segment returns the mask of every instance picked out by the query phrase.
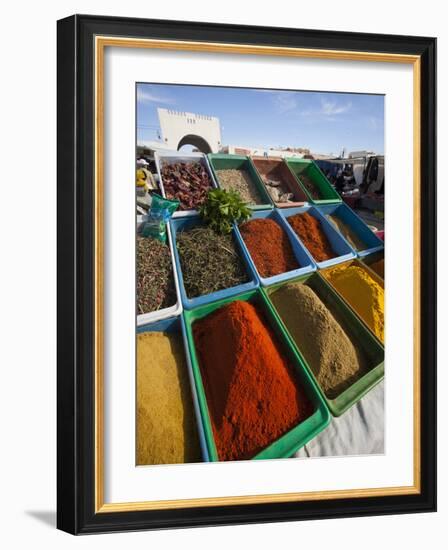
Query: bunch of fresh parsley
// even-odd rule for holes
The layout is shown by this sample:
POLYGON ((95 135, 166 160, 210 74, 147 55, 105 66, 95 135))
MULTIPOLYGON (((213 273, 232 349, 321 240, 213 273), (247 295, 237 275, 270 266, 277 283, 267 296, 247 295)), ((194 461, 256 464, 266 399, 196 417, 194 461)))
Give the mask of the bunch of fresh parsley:
POLYGON ((215 231, 220 234, 227 234, 231 232, 232 228, 232 222, 238 222, 247 220, 251 215, 251 211, 242 200, 240 194, 234 191, 228 191, 221 189, 214 189, 208 192, 207 199, 199 209, 199 213, 207 224, 215 231))

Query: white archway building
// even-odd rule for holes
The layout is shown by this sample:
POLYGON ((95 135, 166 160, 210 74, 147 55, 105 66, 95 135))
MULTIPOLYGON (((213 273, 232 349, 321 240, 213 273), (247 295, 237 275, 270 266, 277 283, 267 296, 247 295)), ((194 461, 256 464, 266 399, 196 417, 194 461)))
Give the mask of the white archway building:
POLYGON ((162 108, 157 108, 161 132, 162 141, 169 149, 178 150, 184 145, 192 145, 204 153, 219 152, 221 145, 221 137, 220 122, 219 118, 210 116, 178 111, 162 108))

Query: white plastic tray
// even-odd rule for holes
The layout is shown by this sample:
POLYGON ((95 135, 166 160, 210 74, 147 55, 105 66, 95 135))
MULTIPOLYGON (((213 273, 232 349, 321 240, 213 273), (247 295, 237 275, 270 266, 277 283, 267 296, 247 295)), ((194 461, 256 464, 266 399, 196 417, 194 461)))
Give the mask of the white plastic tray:
POLYGON ((176 264, 173 251, 173 244, 169 225, 167 225, 168 244, 170 248, 171 262, 173 271, 176 299, 176 303, 172 306, 143 314, 137 315, 137 326, 141 326, 152 322, 165 319, 174 316, 179 315, 183 310, 182 301, 181 303, 176 264))
MULTIPOLYGON (((161 172, 162 164, 165 162, 191 162, 195 160, 199 160, 203 162, 209 175, 212 184, 212 188, 217 188, 218 186, 208 163, 207 157, 204 153, 194 152, 188 153, 184 152, 177 154, 174 152, 166 152, 154 151, 154 158, 159 179, 159 184, 162 196, 167 199, 161 172)), ((184 210, 182 211, 176 211, 172 217, 175 218, 198 215, 198 210, 184 210)))

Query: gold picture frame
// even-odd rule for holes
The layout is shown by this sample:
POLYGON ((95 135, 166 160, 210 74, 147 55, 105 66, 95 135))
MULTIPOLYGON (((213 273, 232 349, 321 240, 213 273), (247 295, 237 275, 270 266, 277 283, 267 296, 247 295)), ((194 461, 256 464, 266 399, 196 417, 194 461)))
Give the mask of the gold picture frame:
MULTIPOLYGON (((59 22, 59 31, 78 36, 78 45, 91 43, 89 67, 94 70, 92 79, 93 119, 92 129, 94 140, 92 227, 93 231, 93 338, 92 342, 93 390, 93 469, 90 487, 93 491, 92 507, 83 526, 62 518, 64 512, 60 514, 59 527, 72 532, 107 530, 109 521, 117 525, 124 520, 113 521, 108 518, 129 513, 177 510, 250 506, 255 510, 258 505, 266 505, 322 502, 331 500, 358 499, 363 501, 387 497, 416 497, 416 503, 428 487, 422 487, 422 354, 422 246, 426 246, 422 236, 422 211, 422 119, 425 124, 424 132, 428 133, 428 93, 433 93, 422 81, 422 63, 426 74, 430 69, 427 57, 415 46, 415 53, 402 53, 399 48, 394 51, 377 51, 355 50, 352 46, 342 49, 317 47, 324 42, 324 32, 321 37, 316 30, 315 46, 311 47, 260 44, 242 41, 237 43, 199 39, 162 38, 151 36, 151 22, 141 22, 141 27, 147 29, 148 36, 132 36, 121 19, 93 18, 76 16, 59 22), (319 59, 411 64, 413 72, 413 130, 414 162, 413 166, 414 238, 414 332, 413 451, 414 457, 413 484, 409 486, 275 494, 235 496, 179 500, 108 503, 104 502, 104 359, 103 355, 104 341, 104 164, 104 54, 108 47, 151 49, 235 54, 280 56, 319 59), (425 111, 422 110, 422 93, 425 94, 425 111), (108 30, 115 26, 116 32, 108 30)), ((274 44, 276 33, 275 29, 264 29, 274 44)), ((300 40, 300 31, 290 30, 293 41, 300 40)), ((434 39, 427 39, 426 49, 434 49, 434 39)), ((384 50, 388 37, 390 50, 396 43, 387 36, 383 45, 384 50)), ((156 521, 153 525, 149 515, 147 527, 158 526, 156 521)), ((425 473, 431 459, 425 456, 425 473)), ((229 28, 222 26, 222 33, 230 32, 229 28)), ((349 37, 340 36, 340 44, 349 37)), ((165 27, 168 31, 171 25, 166 21, 165 27)), ((376 34, 372 42, 380 40, 376 34)))

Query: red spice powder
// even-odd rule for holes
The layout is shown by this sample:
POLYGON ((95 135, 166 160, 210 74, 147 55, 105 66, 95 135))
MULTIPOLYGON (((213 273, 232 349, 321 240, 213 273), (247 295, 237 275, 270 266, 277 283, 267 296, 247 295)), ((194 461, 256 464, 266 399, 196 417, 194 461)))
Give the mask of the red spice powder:
POLYGON ((267 219, 254 219, 242 224, 239 228, 247 247, 261 277, 270 277, 296 269, 300 267, 294 255, 292 247, 287 234, 275 220, 267 219))
POLYGON ((318 262, 324 261, 335 257, 336 256, 326 235, 321 227, 321 222, 311 215, 306 212, 302 214, 298 214, 288 217, 287 220, 293 229, 315 260, 318 262))
POLYGON ((193 326, 194 338, 210 414, 219 460, 239 460, 253 457, 281 436, 312 414, 313 406, 298 383, 293 368, 282 355, 274 336, 254 305, 244 301, 235 301, 222 307, 203 319, 196 321, 193 326))

